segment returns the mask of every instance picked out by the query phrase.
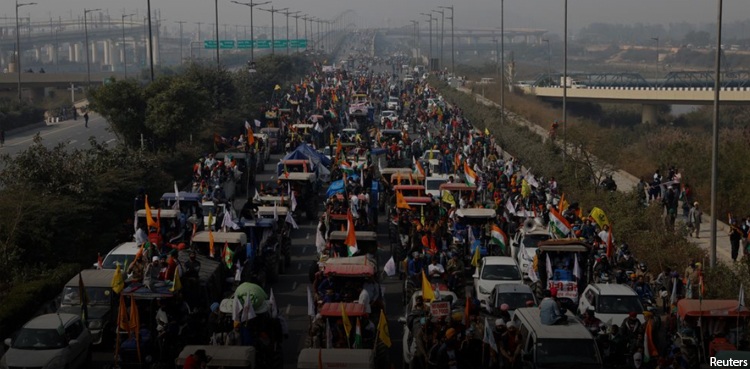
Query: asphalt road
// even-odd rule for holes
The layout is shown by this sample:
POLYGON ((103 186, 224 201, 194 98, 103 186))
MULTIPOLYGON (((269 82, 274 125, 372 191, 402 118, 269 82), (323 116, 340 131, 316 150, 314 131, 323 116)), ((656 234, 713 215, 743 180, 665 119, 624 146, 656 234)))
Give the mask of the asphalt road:
POLYGON ((89 137, 95 137, 97 141, 106 143, 112 145, 116 143, 115 135, 109 129, 109 123, 99 115, 91 113, 88 128, 86 128, 83 118, 79 116, 78 120, 69 120, 58 123, 53 123, 46 126, 6 135, 5 145, 0 148, 0 153, 14 156, 25 149, 30 146, 34 139, 35 135, 39 134, 43 140, 42 143, 48 147, 53 147, 61 143, 67 144, 70 149, 84 149, 89 147, 89 137))

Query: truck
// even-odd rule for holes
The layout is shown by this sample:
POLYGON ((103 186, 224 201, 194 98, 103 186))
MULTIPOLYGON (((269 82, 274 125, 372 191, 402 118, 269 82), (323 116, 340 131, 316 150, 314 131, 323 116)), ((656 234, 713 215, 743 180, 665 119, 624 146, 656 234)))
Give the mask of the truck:
POLYGON ((565 77, 561 76, 560 79, 560 87, 565 86, 568 88, 578 89, 587 87, 586 85, 576 80, 571 77, 565 77))

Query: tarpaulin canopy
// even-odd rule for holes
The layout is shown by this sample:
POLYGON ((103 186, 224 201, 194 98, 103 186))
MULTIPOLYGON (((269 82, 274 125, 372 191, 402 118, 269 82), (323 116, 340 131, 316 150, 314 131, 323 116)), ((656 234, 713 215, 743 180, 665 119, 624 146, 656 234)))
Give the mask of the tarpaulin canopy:
POLYGON ((738 300, 705 300, 689 299, 681 299, 677 304, 679 316, 684 319, 686 316, 697 317, 701 316, 706 317, 737 317, 739 316, 746 317, 750 316, 750 310, 744 307, 738 310, 739 304, 738 300))
POLYGON ((345 188, 344 181, 342 180, 336 180, 338 181, 333 181, 330 185, 327 191, 327 198, 329 198, 339 193, 343 193, 345 192, 345 188))
POLYGON ((249 293, 254 309, 257 311, 266 300, 268 300, 268 297, 263 288, 256 284, 246 282, 239 285, 235 291, 234 295, 243 298, 249 293))
POLYGON ((332 160, 327 157, 323 154, 320 153, 307 144, 301 144, 292 152, 286 155, 282 160, 297 159, 310 159, 316 167, 320 165, 327 167, 330 167, 332 160))

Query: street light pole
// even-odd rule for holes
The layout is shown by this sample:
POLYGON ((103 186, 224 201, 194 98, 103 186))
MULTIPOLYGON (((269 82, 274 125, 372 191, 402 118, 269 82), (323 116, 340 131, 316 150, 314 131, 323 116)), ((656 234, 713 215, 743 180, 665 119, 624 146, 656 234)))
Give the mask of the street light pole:
MULTIPOLYGON (((299 14, 301 12, 297 12, 297 14, 293 16, 295 19, 295 39, 298 40, 299 40, 298 23, 299 18, 303 16, 299 14)), ((299 47, 298 45, 296 52, 297 53, 299 53, 299 47)))
POLYGON ((547 47, 548 51, 547 56, 548 61, 547 70, 547 78, 551 79, 551 53, 550 40, 548 39, 542 39, 543 42, 547 43, 547 47))
POLYGON ((300 11, 292 12, 291 12, 287 10, 286 12, 282 12, 282 14, 285 14, 286 18, 286 29, 287 49, 287 55, 291 54, 290 53, 289 31, 289 16, 292 15, 300 13, 300 11))
POLYGON ((154 80, 154 66, 153 43, 152 29, 151 8, 151 0, 147 0, 147 4, 148 32, 148 49, 150 69, 150 79, 152 83, 154 80))
POLYGON ((264 5, 271 3, 271 1, 268 1, 260 3, 254 3, 252 2, 244 3, 236 1, 232 1, 232 3, 248 6, 250 9, 250 22, 251 36, 250 36, 252 44, 251 51, 251 62, 254 62, 254 50, 255 48, 253 18, 253 9, 255 6, 264 5))
POLYGON ((410 21, 413 25, 413 40, 416 57, 417 58, 419 58, 419 47, 418 42, 419 22, 416 20, 410 20, 410 21))
POLYGON ((221 71, 220 70, 221 68, 220 59, 220 52, 219 27, 218 4, 218 0, 215 0, 215 34, 216 50, 216 54, 217 70, 221 71))
POLYGON ((84 25, 85 35, 86 49, 85 47, 86 52, 87 74, 87 87, 90 88, 91 79, 90 66, 90 57, 89 42, 87 28, 87 14, 94 11, 99 11, 102 9, 84 9, 84 25))
POLYGON ((721 61, 722 27, 723 0, 717 0, 718 9, 717 14, 717 39, 714 71, 714 96, 713 113, 712 136, 711 184, 711 203, 710 264, 711 268, 716 267, 717 255, 717 224, 718 210, 717 197, 718 175, 718 149, 720 94, 721 61))
POLYGON ((505 129, 504 122, 505 115, 504 104, 504 94, 506 82, 505 79, 504 56, 504 0, 501 0, 501 14, 500 21, 501 25, 500 46, 500 99, 501 112, 500 117, 500 123, 501 129, 505 129))
POLYGON ((179 43, 180 55, 180 63, 181 65, 184 59, 183 48, 183 24, 188 22, 184 21, 177 21, 175 22, 179 24, 179 34, 180 39, 179 43))
POLYGON ((450 6, 441 6, 438 8, 449 9, 451 12, 451 16, 448 18, 451 22, 451 71, 455 76, 455 62, 454 39, 454 6, 452 5, 450 6))
MULTIPOLYGON (((441 23, 441 31, 439 49, 439 60, 440 68, 444 67, 443 66, 444 44, 444 26, 445 14, 445 10, 431 10, 436 13, 440 13, 442 18, 441 23)), ((437 19, 436 17, 436 21, 437 23, 437 19)))
POLYGON ((567 153, 567 98, 568 80, 567 76, 568 72, 568 57, 567 59, 568 51, 568 0, 564 0, 564 52, 563 79, 562 83, 563 87, 563 148, 562 152, 563 154, 563 169, 565 168, 567 153))
POLYGON ((124 22, 126 17, 130 17, 136 15, 135 13, 131 14, 124 14, 121 16, 122 24, 122 37, 123 65, 125 78, 127 78, 128 73, 127 70, 127 49, 125 41, 125 22, 124 22))
MULTIPOLYGON (((198 42, 203 43, 201 31, 201 24, 202 26, 203 22, 197 22, 194 24, 197 24, 198 28, 198 35, 197 33, 198 42)), ((199 47, 198 50, 198 58, 200 59, 202 54, 201 49, 202 51, 202 47, 199 47)), ((192 58, 192 43, 191 45, 191 60, 192 58)))
POLYGON ((21 75, 21 56, 20 37, 19 14, 19 8, 25 6, 35 5, 38 3, 20 3, 20 4, 16 1, 16 10, 15 14, 16 26, 16 61, 18 92, 18 99, 20 103, 22 100, 21 75))
POLYGON ((500 61, 499 63, 500 57, 500 55, 498 50, 499 40, 495 38, 492 40, 495 45, 495 65, 496 77, 499 77, 499 73, 500 73, 499 69, 500 61))
POLYGON ((429 43, 428 64, 428 70, 431 71, 432 53, 432 14, 430 13, 419 13, 422 15, 429 17, 429 43))
POLYGON ((658 79, 659 73, 659 37, 654 37, 650 39, 653 40, 656 42, 656 55, 655 74, 655 79, 658 79))
POLYGON ((279 12, 286 10, 290 9, 289 8, 275 9, 273 6, 269 9, 265 9, 259 8, 259 10, 266 11, 271 13, 271 23, 272 39, 271 41, 272 55, 275 55, 275 28, 274 17, 274 13, 279 12))

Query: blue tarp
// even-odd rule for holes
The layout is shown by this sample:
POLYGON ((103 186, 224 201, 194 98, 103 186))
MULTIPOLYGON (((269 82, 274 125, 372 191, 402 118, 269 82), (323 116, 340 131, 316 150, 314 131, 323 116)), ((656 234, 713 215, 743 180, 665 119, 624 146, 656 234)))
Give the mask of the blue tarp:
POLYGON ((344 193, 345 191, 344 181, 342 180, 338 180, 333 182, 332 182, 327 191, 327 197, 329 198, 333 196, 338 193, 344 193))
MULTIPOLYGON (((322 165, 327 168, 331 166, 331 160, 324 155, 316 151, 310 146, 306 144, 301 144, 292 152, 286 155, 282 160, 305 160, 309 159, 313 164, 315 172, 318 173, 318 167, 322 165)), ((283 164, 279 163, 277 167, 277 175, 283 174, 283 164)))

